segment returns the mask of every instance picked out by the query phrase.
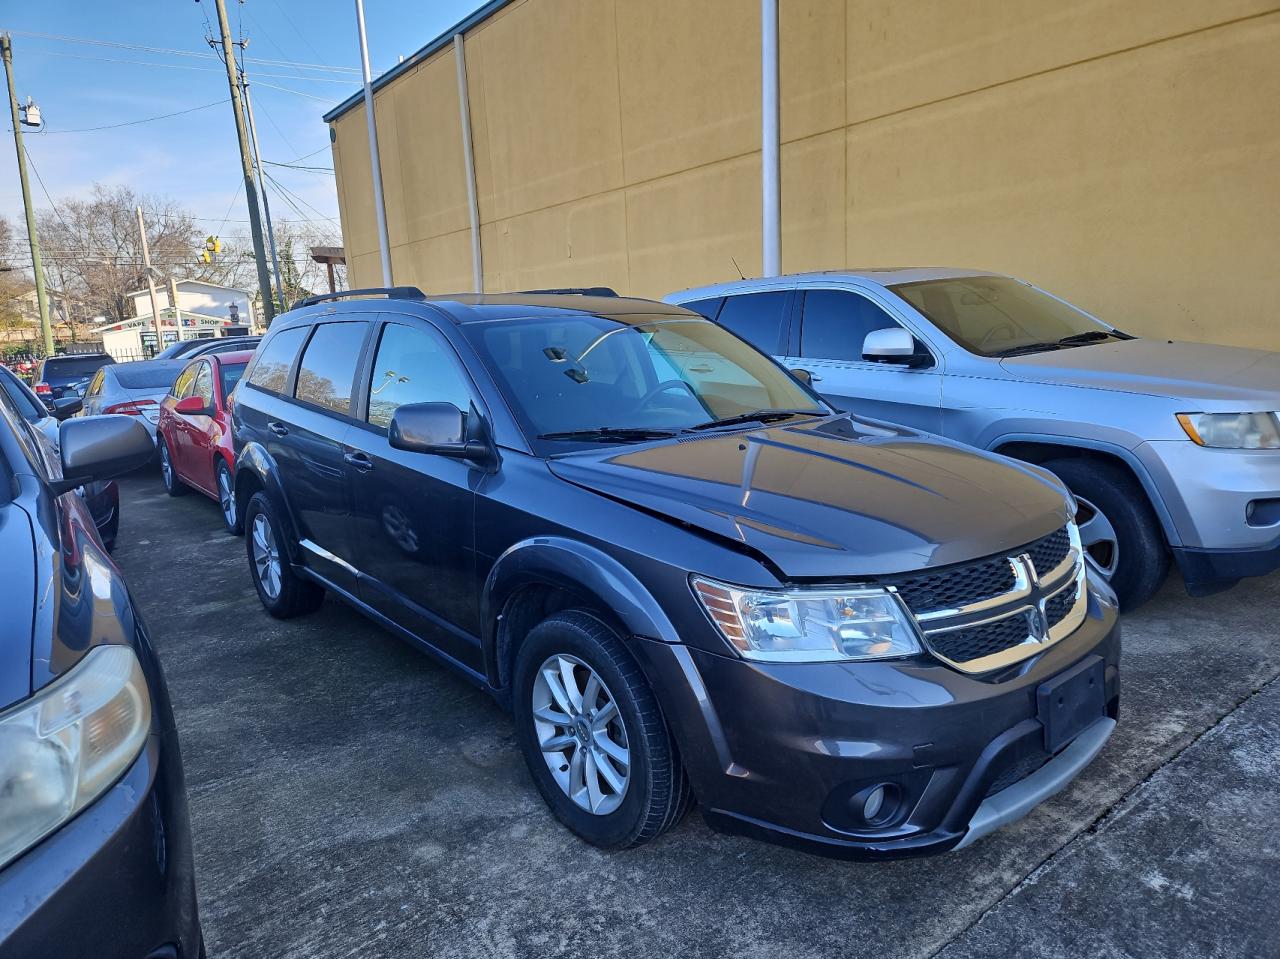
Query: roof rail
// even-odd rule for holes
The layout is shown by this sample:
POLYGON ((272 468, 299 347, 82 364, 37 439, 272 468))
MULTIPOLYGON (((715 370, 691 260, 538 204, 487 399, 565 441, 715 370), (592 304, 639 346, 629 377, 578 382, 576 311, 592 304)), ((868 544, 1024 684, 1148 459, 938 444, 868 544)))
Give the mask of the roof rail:
POLYGON ((541 289, 518 291, 518 294, 574 295, 610 297, 618 297, 618 293, 610 287, 599 286, 601 287, 560 288, 541 289))
POLYGON ((291 308, 296 309, 313 305, 323 302, 351 297, 381 295, 389 298, 402 299, 425 300, 425 294, 419 288, 411 286, 398 286, 386 288, 369 288, 349 290, 309 296, 294 303, 291 308))

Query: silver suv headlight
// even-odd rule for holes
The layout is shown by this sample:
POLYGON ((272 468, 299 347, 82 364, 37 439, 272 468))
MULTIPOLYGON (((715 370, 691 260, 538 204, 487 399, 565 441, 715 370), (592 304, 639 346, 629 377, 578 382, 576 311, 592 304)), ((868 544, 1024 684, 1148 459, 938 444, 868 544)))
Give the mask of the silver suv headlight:
POLYGON ((1240 449, 1280 449, 1280 412, 1249 412, 1245 413, 1177 413, 1177 419, 1190 439, 1198 445, 1213 448, 1240 449))
POLYGON ((896 658, 920 653, 922 648, 914 621, 894 592, 878 587, 825 588, 778 591, 745 589, 694 575, 691 580, 693 590, 718 630, 746 659, 780 662, 830 662, 896 658))
POLYGON ((145 678, 134 651, 126 646, 97 646, 63 676, 0 717, 0 868, 53 831, 102 794, 128 769, 143 747, 150 730, 151 706, 145 678))

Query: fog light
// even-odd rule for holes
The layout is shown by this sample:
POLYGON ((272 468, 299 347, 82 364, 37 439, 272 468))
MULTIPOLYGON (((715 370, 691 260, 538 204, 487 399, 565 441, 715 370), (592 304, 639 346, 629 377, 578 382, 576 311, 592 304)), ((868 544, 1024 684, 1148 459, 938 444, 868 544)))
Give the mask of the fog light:
POLYGON ((883 805, 885 796, 885 787, 881 785, 873 788, 864 800, 862 812, 865 821, 874 822, 878 817, 883 805))

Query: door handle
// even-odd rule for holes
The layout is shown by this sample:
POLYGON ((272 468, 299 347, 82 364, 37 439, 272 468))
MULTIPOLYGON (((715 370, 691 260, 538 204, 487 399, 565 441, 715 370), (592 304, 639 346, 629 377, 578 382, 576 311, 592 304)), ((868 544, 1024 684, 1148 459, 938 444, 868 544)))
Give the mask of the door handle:
POLYGON ((277 422, 270 422, 268 425, 268 429, 274 434, 278 436, 284 436, 288 434, 290 430, 284 424, 277 422))
POLYGON ((368 455, 362 452, 348 452, 344 453, 344 461, 363 473, 374 469, 374 463, 368 455))

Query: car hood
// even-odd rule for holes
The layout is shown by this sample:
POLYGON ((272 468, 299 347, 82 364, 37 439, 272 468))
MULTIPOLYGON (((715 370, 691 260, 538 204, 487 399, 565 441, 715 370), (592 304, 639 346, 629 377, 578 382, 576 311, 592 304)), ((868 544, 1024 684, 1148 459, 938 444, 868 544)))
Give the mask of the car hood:
POLYGON ((797 425, 713 434, 599 452, 575 453, 550 461, 550 469, 562 479, 663 518, 745 546, 786 579, 835 578, 889 574, 964 561, 1026 544, 1064 524, 1068 506, 1061 484, 1039 469, 884 423, 844 415, 797 425))
POLYGON ((0 554, 13 560, 6 563, 3 585, 0 590, 7 621, 6 627, 0 630, 0 711, 29 695, 31 691, 32 661, 32 628, 36 578, 32 527, 27 513, 13 502, 0 506, 0 554))
POLYGON ((1002 359, 1001 366, 1016 377, 1032 381, 1177 398, 1245 404, 1245 409, 1274 409, 1280 406, 1280 353, 1234 347, 1160 340, 1136 339, 1096 344, 1002 359))

